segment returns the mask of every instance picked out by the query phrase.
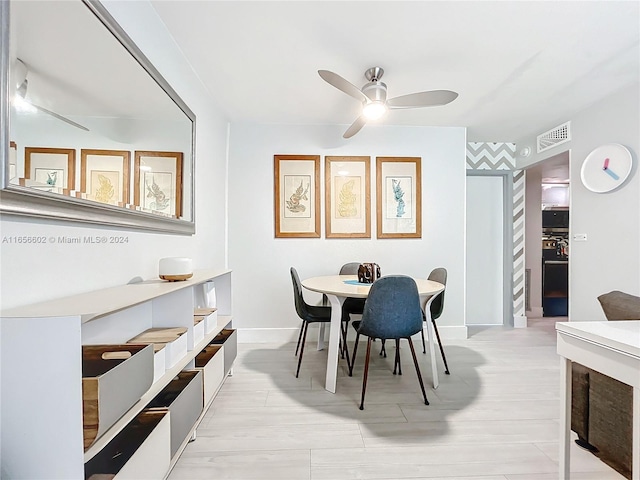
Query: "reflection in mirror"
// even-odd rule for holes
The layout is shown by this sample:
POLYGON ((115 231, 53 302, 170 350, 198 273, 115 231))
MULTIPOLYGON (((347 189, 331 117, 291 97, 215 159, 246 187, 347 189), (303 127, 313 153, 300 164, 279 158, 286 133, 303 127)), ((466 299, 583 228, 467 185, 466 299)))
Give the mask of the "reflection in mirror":
POLYGON ((3 152, 3 173, 2 212, 60 218, 182 233, 193 233, 193 164, 195 117, 192 113, 98 2, 74 0, 62 2, 40 1, 11 1, 8 9, 3 6, 2 21, 4 31, 9 10, 9 49, 3 44, 3 77, 9 97, 9 130, 4 132, 3 152))

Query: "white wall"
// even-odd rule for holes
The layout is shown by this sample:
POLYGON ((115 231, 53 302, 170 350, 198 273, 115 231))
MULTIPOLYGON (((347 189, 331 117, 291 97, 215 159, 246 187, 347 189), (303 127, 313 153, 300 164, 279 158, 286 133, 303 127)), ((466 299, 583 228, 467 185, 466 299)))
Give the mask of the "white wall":
MULTIPOLYGON (((467 336, 464 324, 464 270, 465 154, 465 128, 453 128, 368 126, 347 142, 341 138, 345 126, 295 126, 235 125, 231 128, 229 174, 229 263, 234 272, 234 325, 240 328, 240 340, 260 341, 293 339, 300 324, 294 308, 289 267, 295 266, 301 278, 337 273, 341 265, 350 261, 371 261, 380 264, 383 274, 398 273, 426 277, 433 267, 444 266, 448 271, 447 294, 444 313, 439 321, 447 335, 467 336), (321 155, 323 180, 325 155, 371 155, 372 207, 372 239, 324 239, 324 205, 322 205, 322 239, 274 239, 274 154, 300 154, 321 155), (375 202, 375 156, 422 156, 422 239, 376 239, 375 202)), ((320 297, 309 294, 307 298, 312 303, 320 297)), ((321 195, 324 203, 324 180, 321 195)))
POLYGON ((8 308, 124 283, 136 276, 151 278, 156 277, 158 259, 167 256, 188 256, 194 258, 194 268, 225 267, 225 190, 227 123, 211 103, 207 93, 148 2, 119 2, 105 1, 105 6, 197 116, 196 173, 196 235, 183 236, 137 232, 62 222, 3 216, 0 222, 1 237, 38 235, 45 237, 99 235, 117 235, 127 237, 129 243, 114 245, 93 245, 61 244, 33 245, 0 243, 0 299, 2 308, 8 308))
MULTIPOLYGON (((570 321, 605 320, 604 315, 596 297, 613 289, 640 296, 640 177, 637 166, 640 149, 640 85, 635 84, 573 115, 571 119, 572 140, 547 152, 545 156, 534 155, 525 163, 528 165, 570 149, 571 205, 570 226, 571 236, 582 233, 588 234, 587 242, 576 242, 570 239, 570 274, 569 311, 570 321), (617 191, 604 194, 597 194, 589 191, 580 183, 580 170, 584 159, 594 148, 607 143, 619 143, 630 149, 636 166, 626 184, 617 191)), ((518 142, 518 147, 535 144, 535 138, 526 138, 518 142)), ((550 124, 549 128, 568 120, 563 119, 550 124)), ((523 161, 519 168, 526 166, 523 161)))
POLYGON ((571 149, 570 171, 572 179, 570 229, 572 235, 583 233, 588 235, 588 242, 570 242, 570 315, 572 320, 601 320, 605 319, 596 297, 614 289, 640 296, 640 177, 637 166, 640 143, 639 84, 634 87, 595 105, 572 119, 573 139, 571 149), (588 191, 579 181, 582 162, 593 149, 605 143, 620 143, 632 151, 636 166, 626 185, 617 191, 605 194, 598 194, 588 191))

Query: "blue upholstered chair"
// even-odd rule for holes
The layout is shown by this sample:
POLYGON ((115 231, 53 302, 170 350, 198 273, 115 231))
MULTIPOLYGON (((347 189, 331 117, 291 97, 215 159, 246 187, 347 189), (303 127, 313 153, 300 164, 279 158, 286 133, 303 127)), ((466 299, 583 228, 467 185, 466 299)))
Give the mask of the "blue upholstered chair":
POLYGON ((319 323, 321 322, 330 323, 331 319, 331 307, 327 306, 314 306, 306 303, 303 296, 302 287, 299 277, 295 268, 291 266, 290 270, 293 286, 294 300, 296 311, 303 323, 299 335, 296 351, 296 356, 298 353, 298 349, 300 349, 300 353, 297 366, 296 374, 296 378, 298 377, 303 355, 305 341, 306 341, 307 330, 310 323, 319 323))
MULTIPOLYGON (((436 320, 441 316, 444 306, 445 291, 444 290, 437 295, 430 305, 431 320, 444 364, 445 368, 445 374, 450 374, 446 358, 443 347, 436 324, 436 320)), ((438 282, 446 286, 447 278, 447 269, 440 267, 432 270, 428 277, 429 280, 438 282)), ((424 329, 421 333, 423 348, 423 353, 426 353, 426 348, 424 334, 424 329)), ((426 322, 426 315, 424 319, 426 322)))
MULTIPOLYGON (((364 409, 364 404, 370 356, 371 344, 374 338, 395 340, 397 348, 402 338, 407 339, 410 347, 416 371, 425 403, 429 404, 426 394, 415 351, 411 337, 422 330, 423 319, 418 290, 415 282, 411 277, 400 275, 381 277, 373 283, 365 303, 361 321, 353 323, 357 330, 356 341, 350 371, 351 375, 356 355, 359 336, 363 335, 368 337, 360 409, 364 409)), ((399 365, 399 348, 396 349, 396 365, 399 365)))

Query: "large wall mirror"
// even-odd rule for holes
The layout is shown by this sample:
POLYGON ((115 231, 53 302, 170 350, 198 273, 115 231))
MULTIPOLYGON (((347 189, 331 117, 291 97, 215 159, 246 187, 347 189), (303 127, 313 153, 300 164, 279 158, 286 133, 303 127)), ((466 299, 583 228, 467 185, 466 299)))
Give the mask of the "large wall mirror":
POLYGON ((194 158, 195 116, 99 2, 84 0, 67 1, 0 1, 0 22, 2 26, 1 67, 1 129, 0 212, 9 214, 94 223, 111 226, 186 234, 194 233, 194 158))

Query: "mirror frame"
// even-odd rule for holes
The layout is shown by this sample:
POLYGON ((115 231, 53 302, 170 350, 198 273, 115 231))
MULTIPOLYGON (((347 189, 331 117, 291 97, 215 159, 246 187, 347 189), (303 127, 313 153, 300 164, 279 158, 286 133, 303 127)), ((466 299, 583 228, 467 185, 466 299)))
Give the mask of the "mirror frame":
POLYGON ((95 0, 80 0, 100 21, 147 72, 185 114, 192 121, 191 149, 190 156, 185 156, 184 161, 191 163, 190 188, 191 196, 183 200, 191 203, 191 220, 168 218, 145 212, 127 209, 47 192, 42 192, 14 185, 8 185, 9 173, 9 126, 11 109, 10 102, 9 42, 10 38, 10 1, 0 1, 0 24, 2 28, 0 59, 0 119, 2 123, 0 130, 0 215, 12 215, 95 224, 128 229, 190 235, 195 233, 195 142, 196 120, 195 115, 99 1, 95 0))

